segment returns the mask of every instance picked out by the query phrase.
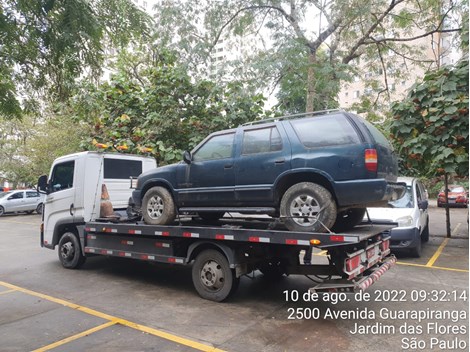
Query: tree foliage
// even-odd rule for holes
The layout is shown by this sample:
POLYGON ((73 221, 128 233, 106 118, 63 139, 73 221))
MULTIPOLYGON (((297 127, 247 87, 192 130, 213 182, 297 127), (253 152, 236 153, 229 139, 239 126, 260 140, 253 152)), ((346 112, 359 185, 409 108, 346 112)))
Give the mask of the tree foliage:
POLYGON ((59 156, 78 151, 80 147, 80 141, 83 136, 89 133, 86 125, 72 123, 68 117, 60 115, 45 119, 41 117, 40 119, 32 115, 25 115, 21 120, 0 118, 0 181, 9 180, 15 188, 18 184, 34 185, 39 175, 48 173, 53 160, 59 156))
POLYGON ((125 65, 118 64, 119 71, 113 75, 110 82, 102 84, 96 88, 88 85, 74 99, 69 111, 74 114, 76 120, 83 121, 94 126, 94 130, 81 146, 86 149, 96 147, 119 151, 153 155, 161 163, 168 163, 180 160, 182 151, 192 148, 211 132, 222 129, 234 127, 245 122, 259 118, 263 112, 264 98, 259 95, 253 97, 245 93, 243 85, 233 82, 224 87, 219 86, 210 81, 204 80, 193 81, 185 68, 179 65, 174 54, 165 50, 152 52, 147 46, 147 52, 124 53, 120 56, 126 61, 125 65), (148 61, 143 60, 147 56, 148 61))
POLYGON ((65 101, 70 95, 77 77, 100 78, 104 56, 104 50, 108 47, 124 47, 134 38, 140 38, 147 30, 150 18, 134 6, 130 0, 3 0, 0 5, 0 114, 7 117, 18 117, 25 113, 34 112, 40 105, 36 102, 65 101))
MULTIPOLYGON (((266 73, 270 76, 272 82, 281 82, 280 78, 287 74, 291 67, 280 53, 288 43, 296 43, 307 52, 308 58, 306 81, 306 111, 314 110, 315 101, 322 98, 318 95, 323 87, 316 82, 318 69, 323 68, 322 76, 325 81, 338 81, 344 78, 341 73, 347 72, 356 65, 356 59, 361 58, 368 70, 382 69, 384 77, 381 84, 376 90, 383 93, 389 89, 386 74, 392 69, 397 76, 403 62, 413 63, 422 62, 422 50, 416 43, 417 39, 445 32, 453 32, 459 29, 452 21, 451 15, 458 11, 456 5, 452 3, 444 8, 441 2, 430 0, 419 1, 413 0, 398 0, 387 2, 372 0, 343 0, 322 2, 315 0, 235 0, 213 1, 188 0, 181 2, 164 2, 159 10, 157 23, 163 25, 159 30, 169 43, 176 38, 179 47, 195 67, 208 57, 222 38, 237 36, 241 37, 258 36, 263 39, 267 47, 273 48, 280 55, 270 55, 277 64, 270 65, 275 69, 269 71, 265 70, 251 71, 245 61, 245 72, 251 75, 258 73, 258 81, 267 84, 266 73), (319 57, 321 49, 328 53, 326 58, 319 57), (166 26, 170 21, 177 25, 166 26)), ((261 47, 260 54, 249 59, 255 66, 267 58, 261 47)), ((300 73, 304 69, 305 65, 298 67, 300 73)), ((258 67, 264 69, 265 64, 258 67)))
POLYGON ((394 103, 392 107, 393 119, 391 126, 392 137, 397 143, 402 160, 402 172, 407 173, 434 175, 447 172, 461 176, 468 176, 469 128, 469 66, 468 57, 459 62, 455 67, 446 67, 427 73, 422 82, 414 85, 405 100, 394 103))

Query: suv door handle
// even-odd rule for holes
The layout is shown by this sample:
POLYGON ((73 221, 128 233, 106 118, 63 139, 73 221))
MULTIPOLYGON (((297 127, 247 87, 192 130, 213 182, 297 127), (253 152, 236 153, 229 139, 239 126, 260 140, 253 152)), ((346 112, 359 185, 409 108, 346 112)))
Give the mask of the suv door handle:
POLYGON ((226 164, 225 166, 224 164, 224 169, 231 169, 233 166, 233 164, 226 164))
POLYGON ((285 158, 281 158, 283 159, 279 159, 275 160, 275 164, 283 164, 285 162, 285 158))

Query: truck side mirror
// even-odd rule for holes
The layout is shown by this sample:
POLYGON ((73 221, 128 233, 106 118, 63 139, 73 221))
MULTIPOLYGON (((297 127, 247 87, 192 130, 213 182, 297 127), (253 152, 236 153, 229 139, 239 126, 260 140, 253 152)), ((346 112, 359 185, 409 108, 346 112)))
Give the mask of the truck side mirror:
POLYGON ((192 160, 192 156, 190 152, 188 151, 184 151, 183 155, 183 159, 185 163, 189 165, 190 163, 191 165, 192 160))
POLYGON ((37 187, 38 192, 47 194, 47 175, 43 175, 38 178, 37 187))

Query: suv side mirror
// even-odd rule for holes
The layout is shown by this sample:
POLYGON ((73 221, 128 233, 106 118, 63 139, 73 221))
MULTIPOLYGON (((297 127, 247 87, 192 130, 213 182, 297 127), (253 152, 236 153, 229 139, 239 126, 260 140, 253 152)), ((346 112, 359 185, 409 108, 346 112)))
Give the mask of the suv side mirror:
POLYGON ((186 164, 191 164, 192 160, 192 156, 190 152, 188 151, 184 151, 183 155, 183 159, 186 164))
POLYGON ((47 175, 43 175, 38 178, 37 187, 38 192, 42 193, 46 193, 47 195, 47 175))
POLYGON ((429 203, 428 205, 428 200, 422 200, 418 202, 418 208, 424 210, 428 209, 429 203))

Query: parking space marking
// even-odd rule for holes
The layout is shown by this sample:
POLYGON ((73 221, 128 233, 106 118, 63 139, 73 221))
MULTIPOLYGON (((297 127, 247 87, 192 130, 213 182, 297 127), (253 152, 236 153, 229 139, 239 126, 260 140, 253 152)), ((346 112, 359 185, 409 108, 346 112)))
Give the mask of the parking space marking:
POLYGON ((107 320, 109 320, 109 323, 118 324, 132 328, 170 341, 184 345, 197 350, 211 352, 224 352, 223 350, 191 340, 156 329, 142 325, 104 313, 61 299, 50 296, 1 281, 0 284, 1 285, 10 289, 21 292, 44 299, 49 301, 54 302, 73 309, 107 320))
POLYGON ((469 273, 469 270, 464 269, 450 268, 446 267, 432 266, 421 264, 412 263, 400 262, 395 263, 399 265, 409 266, 420 267, 428 269, 436 269, 450 271, 460 272, 465 273, 469 273))
POLYGON ((9 289, 11 290, 8 290, 0 292, 0 295, 14 292, 17 290, 9 289))
POLYGON ((71 336, 59 341, 53 343, 38 349, 32 351, 35 352, 45 352, 75 340, 79 338, 87 336, 93 333, 101 330, 113 325, 117 325, 117 321, 110 321, 108 322, 103 324, 82 332, 78 334, 71 336))
POLYGON ((434 266, 433 265, 441 254, 443 250, 449 241, 449 238, 445 238, 444 240, 434 254, 430 259, 426 265, 426 266, 430 267, 434 266))
POLYGON ((20 224, 37 225, 39 225, 39 223, 28 222, 20 221, 4 220, 0 221, 2 222, 11 223, 20 224))

